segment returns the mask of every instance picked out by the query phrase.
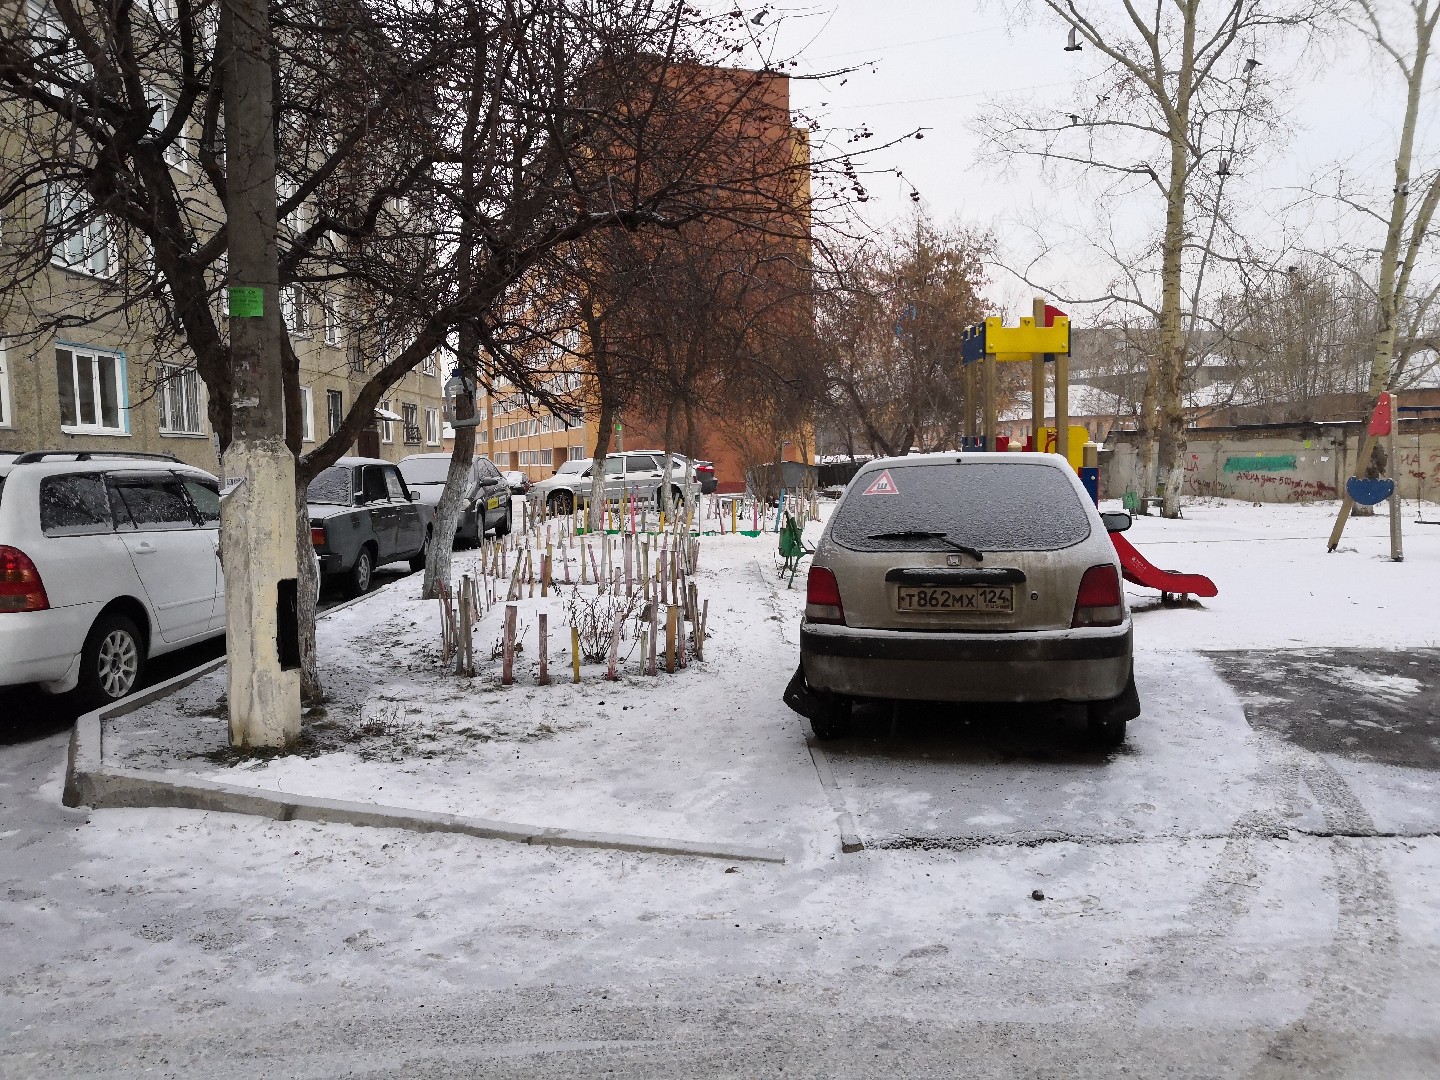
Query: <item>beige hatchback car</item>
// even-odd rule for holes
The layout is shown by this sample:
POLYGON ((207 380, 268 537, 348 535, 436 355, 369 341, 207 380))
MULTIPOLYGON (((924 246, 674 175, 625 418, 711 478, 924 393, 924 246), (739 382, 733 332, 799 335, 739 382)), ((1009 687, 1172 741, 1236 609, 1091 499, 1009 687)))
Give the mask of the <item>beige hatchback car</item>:
POLYGON ((861 699, 904 699, 953 702, 1077 702, 1086 704, 1090 735, 1099 745, 1118 746, 1140 708, 1133 677, 1131 620, 1122 588, 1119 560, 1106 532, 1129 528, 1128 514, 1099 514, 1073 470, 1055 454, 970 452, 908 456, 870 461, 851 481, 822 533, 809 572, 799 668, 784 695, 787 705, 809 718, 818 738, 835 738, 847 732, 852 704, 861 699))

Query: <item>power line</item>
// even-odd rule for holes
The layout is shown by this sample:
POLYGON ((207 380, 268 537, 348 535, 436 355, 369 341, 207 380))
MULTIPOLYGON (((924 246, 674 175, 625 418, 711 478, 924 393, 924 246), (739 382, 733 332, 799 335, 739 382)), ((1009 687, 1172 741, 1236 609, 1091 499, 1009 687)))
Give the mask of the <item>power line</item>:
POLYGON ((870 108, 967 99, 995 94, 1008 94, 1074 84, 1074 80, 1066 80, 1051 83, 995 90, 991 89, 963 94, 872 103, 830 106, 834 110, 865 108, 870 108))

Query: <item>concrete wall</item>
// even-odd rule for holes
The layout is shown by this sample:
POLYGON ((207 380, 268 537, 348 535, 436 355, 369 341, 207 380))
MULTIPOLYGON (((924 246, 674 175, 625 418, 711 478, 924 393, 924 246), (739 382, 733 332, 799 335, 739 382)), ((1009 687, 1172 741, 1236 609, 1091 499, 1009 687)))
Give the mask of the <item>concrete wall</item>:
MULTIPOLYGON (((1265 502, 1297 502, 1339 498, 1347 478, 1354 474, 1358 445, 1363 433, 1358 424, 1296 424, 1259 427, 1196 429, 1189 431, 1184 495, 1213 496, 1265 502)), ((1398 480, 1403 498, 1440 501, 1440 422, 1428 420, 1401 420, 1396 449, 1397 462, 1391 464, 1390 474, 1398 480)), ((1139 487, 1139 438, 1134 432, 1113 432, 1102 457, 1102 496, 1114 499, 1139 487)))

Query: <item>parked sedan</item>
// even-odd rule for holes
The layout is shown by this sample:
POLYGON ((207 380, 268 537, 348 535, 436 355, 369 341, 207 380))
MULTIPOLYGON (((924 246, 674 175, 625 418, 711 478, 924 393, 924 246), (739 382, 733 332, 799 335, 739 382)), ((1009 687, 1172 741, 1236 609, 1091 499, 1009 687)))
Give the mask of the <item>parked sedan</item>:
POLYGON ((512 494, 523 496, 527 494, 531 486, 531 481, 526 473, 516 470, 512 470, 503 474, 512 494))
POLYGON ((432 525, 431 509, 410 492, 396 464, 378 459, 354 457, 340 459, 310 482, 307 495, 312 540, 319 558, 322 577, 343 577, 347 593, 358 596, 369 589, 375 567, 394 561, 408 560, 412 570, 423 569, 432 525))
MULTIPOLYGON (((506 536, 510 531, 512 513, 509 486, 502 475, 488 458, 478 455, 472 459, 462 495, 461 515, 456 531, 456 542, 478 543, 483 534, 493 531, 496 536, 506 536)), ((447 453, 429 453, 408 456, 398 463, 399 470, 411 491, 419 495, 420 502, 431 509, 432 520, 447 481, 452 457, 447 453)))
POLYGON ((1140 708, 1133 677, 1131 620, 1121 584, 1119 560, 1106 532, 1128 527, 1128 514, 1100 516, 1072 469, 1057 455, 1025 453, 950 453, 875 460, 859 470, 827 523, 812 560, 800 636, 800 667, 785 694, 786 703, 811 719, 817 737, 831 738, 845 733, 853 703, 867 699, 1020 702, 1063 701, 1085 704, 1093 739, 1104 746, 1118 745, 1140 708))

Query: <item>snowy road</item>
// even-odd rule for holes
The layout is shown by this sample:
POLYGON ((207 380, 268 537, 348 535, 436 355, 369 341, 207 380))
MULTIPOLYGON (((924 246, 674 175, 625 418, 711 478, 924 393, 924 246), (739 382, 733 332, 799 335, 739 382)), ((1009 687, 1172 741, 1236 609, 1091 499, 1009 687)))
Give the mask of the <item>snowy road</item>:
MULTIPOLYGON (((591 723, 540 741, 483 742, 486 781, 518 816, 555 811, 632 827, 663 802, 656 828, 734 827, 733 837, 781 845, 790 861, 775 866, 563 849, 168 810, 69 811, 59 806, 64 738, 50 735, 0 750, 0 1076, 637 1076, 1434 1077, 1440 1056, 1440 788, 1431 770, 1288 736, 1284 723, 1246 719, 1268 705, 1219 659, 1175 644, 1188 616, 1203 616, 1205 646, 1246 629, 1245 598, 1223 591, 1228 611, 1151 611, 1159 642, 1136 659, 1146 711, 1125 752, 1105 757, 1067 741, 1063 721, 1038 713, 1011 718, 1007 731, 956 729, 932 711, 873 711, 854 738, 824 748, 839 798, 869 846, 841 855, 835 816, 798 720, 777 702, 796 594, 763 591, 743 560, 710 559, 721 630, 705 677, 617 699, 621 686, 586 687, 591 723), (561 776, 564 745, 597 759, 561 776)), ((386 778, 439 803, 465 772, 408 760, 386 778)), ((1382 684, 1424 712, 1433 660, 1420 679, 1382 684)), ((289 788, 307 775, 304 759, 245 782, 289 788)), ((373 760, 337 763, 344 784, 377 783, 373 760)), ((1343 698, 1295 698, 1346 717, 1343 698)), ((1286 638, 1305 637, 1304 611, 1286 622, 1286 638)))

